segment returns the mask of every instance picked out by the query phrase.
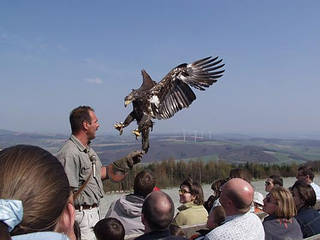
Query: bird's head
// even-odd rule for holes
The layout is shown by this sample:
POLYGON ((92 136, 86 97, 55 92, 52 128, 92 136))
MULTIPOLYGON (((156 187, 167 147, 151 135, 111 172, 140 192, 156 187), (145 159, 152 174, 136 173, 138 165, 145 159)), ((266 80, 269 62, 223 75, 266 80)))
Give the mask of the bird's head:
POLYGON ((138 96, 138 91, 134 89, 132 89, 131 93, 127 96, 125 97, 124 102, 125 107, 127 107, 132 101, 136 100, 136 99, 138 96))

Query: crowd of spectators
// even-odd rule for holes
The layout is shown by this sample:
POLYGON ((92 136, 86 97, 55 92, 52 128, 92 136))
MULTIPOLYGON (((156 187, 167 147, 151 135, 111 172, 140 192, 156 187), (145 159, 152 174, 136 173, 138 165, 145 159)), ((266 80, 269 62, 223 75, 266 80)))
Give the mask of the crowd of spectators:
MULTIPOLYGON (((126 238, 141 240, 152 239, 182 240, 187 238, 184 229, 196 225, 204 227, 188 238, 196 240, 204 239, 209 240, 258 240, 303 239, 320 233, 320 212, 315 208, 318 198, 319 186, 313 182, 314 177, 313 170, 307 166, 303 166, 298 169, 295 183, 290 188, 284 188, 282 176, 272 175, 265 180, 265 189, 267 193, 265 197, 254 189, 250 182, 251 178, 247 171, 243 169, 233 169, 228 178, 215 180, 212 185, 213 195, 205 202, 202 186, 190 177, 181 183, 179 190, 180 204, 175 215, 175 205, 169 195, 159 189, 155 190, 156 180, 151 172, 145 170, 138 173, 135 178, 132 194, 124 195, 110 205, 110 209, 104 217, 96 223, 93 229, 95 237, 91 240, 122 240, 126 238)), ((0 151, 0 240, 48 239, 71 240, 81 240, 81 227, 75 220, 75 214, 74 201, 77 196, 70 187, 68 178, 60 161, 50 153, 38 147, 27 145, 17 145, 0 151)))

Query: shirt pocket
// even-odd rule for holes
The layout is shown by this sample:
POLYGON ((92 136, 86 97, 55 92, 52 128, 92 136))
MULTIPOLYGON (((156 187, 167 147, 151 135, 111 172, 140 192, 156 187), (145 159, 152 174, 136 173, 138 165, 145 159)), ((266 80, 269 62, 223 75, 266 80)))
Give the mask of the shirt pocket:
POLYGON ((91 174, 92 168, 92 163, 89 161, 87 161, 83 163, 81 169, 81 175, 84 176, 89 176, 90 172, 91 174))

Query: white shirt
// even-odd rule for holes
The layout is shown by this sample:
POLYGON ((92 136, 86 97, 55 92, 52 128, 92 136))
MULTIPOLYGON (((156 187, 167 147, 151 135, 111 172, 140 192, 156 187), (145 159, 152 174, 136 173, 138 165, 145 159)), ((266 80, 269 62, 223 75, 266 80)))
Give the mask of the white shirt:
POLYGON ((265 239, 265 235, 263 226, 260 218, 253 213, 247 212, 248 213, 237 215, 227 217, 224 224, 214 229, 205 236, 204 240, 261 240, 265 239))
POLYGON ((310 184, 312 186, 315 192, 317 201, 320 201, 320 189, 319 185, 318 185, 313 182, 310 184))

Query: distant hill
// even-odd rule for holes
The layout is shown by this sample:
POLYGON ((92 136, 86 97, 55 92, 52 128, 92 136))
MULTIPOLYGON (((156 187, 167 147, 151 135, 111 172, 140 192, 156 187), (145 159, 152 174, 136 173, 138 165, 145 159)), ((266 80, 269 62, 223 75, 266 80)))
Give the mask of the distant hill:
POLYGON ((1 129, 0 129, 0 135, 4 135, 15 134, 15 133, 16 132, 7 130, 1 129))
MULTIPOLYGON (((311 160, 320 160, 320 140, 304 139, 286 139, 264 138, 254 138, 244 135, 231 135, 215 137, 215 139, 202 137, 195 142, 193 136, 185 137, 167 134, 158 135, 152 134, 150 141, 150 149, 143 159, 145 163, 170 159, 181 160, 193 160, 214 161, 221 160, 234 163, 256 162, 263 163, 282 163, 295 162, 299 163, 311 160)), ((98 153, 104 164, 111 162, 125 156, 130 152, 141 148, 141 143, 132 136, 98 135, 93 142, 93 147, 98 153)), ((0 149, 17 144, 26 144, 37 145, 48 150, 52 153, 56 153, 67 139, 68 135, 52 135, 25 133, 20 133, 4 130, 0 130, 0 149)))

